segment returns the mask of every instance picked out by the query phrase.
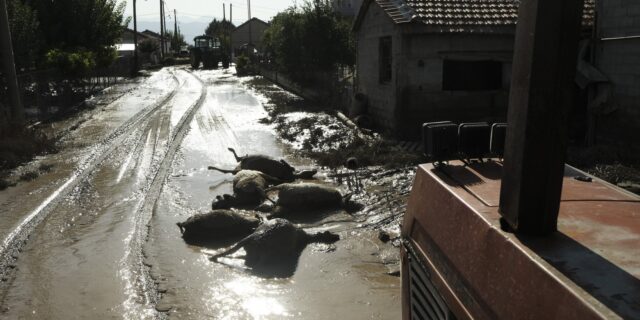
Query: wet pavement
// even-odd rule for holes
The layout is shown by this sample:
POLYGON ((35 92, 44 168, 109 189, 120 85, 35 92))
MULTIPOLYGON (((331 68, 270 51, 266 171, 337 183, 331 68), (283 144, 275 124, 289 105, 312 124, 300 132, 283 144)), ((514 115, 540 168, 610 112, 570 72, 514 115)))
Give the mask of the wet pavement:
POLYGON ((311 231, 330 230, 339 234, 342 239, 333 245, 311 244, 303 252, 291 277, 275 279, 254 274, 243 267, 243 260, 234 257, 222 259, 223 263, 213 263, 207 259, 214 250, 187 245, 182 239, 176 224, 194 214, 207 211, 215 195, 231 192, 232 175, 206 170, 209 165, 232 169, 236 163, 227 147, 234 147, 240 154, 259 153, 285 159, 298 168, 313 168, 312 160, 293 157, 290 146, 279 141, 272 126, 258 120, 268 115, 263 106, 265 98, 246 85, 247 79, 237 79, 230 70, 194 71, 181 68, 165 68, 138 82, 128 92, 109 104, 95 109, 62 139, 59 153, 38 159, 26 166, 37 168, 43 164, 54 167, 36 179, 0 192, 0 250, 0 319, 95 319, 114 318, 137 319, 169 318, 186 319, 392 319, 400 317, 399 277, 387 275, 388 269, 382 262, 391 248, 378 240, 376 228, 362 228, 364 219, 340 211, 319 221, 300 225, 311 231))

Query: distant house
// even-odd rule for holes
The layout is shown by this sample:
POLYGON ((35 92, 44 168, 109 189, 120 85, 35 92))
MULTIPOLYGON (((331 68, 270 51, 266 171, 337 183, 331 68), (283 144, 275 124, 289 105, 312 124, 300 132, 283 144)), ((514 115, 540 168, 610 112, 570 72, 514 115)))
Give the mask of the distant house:
POLYGON ((344 16, 348 17, 352 17, 356 15, 363 1, 364 0, 332 0, 331 5, 335 12, 339 13, 344 16))
MULTIPOLYGON (((123 32, 120 42, 116 44, 116 49, 119 56, 132 56, 135 48, 134 43, 134 30, 126 28, 123 32)), ((147 38, 145 34, 138 32, 138 43, 147 38)))
POLYGON ((269 24, 257 18, 253 18, 235 28, 232 32, 231 39, 234 52, 238 52, 243 45, 250 45, 259 50, 263 49, 262 48, 262 38, 265 31, 268 28, 269 24))
MULTIPOLYGON (((364 0, 354 24, 357 43, 357 67, 356 90, 367 97, 369 105, 368 112, 376 125, 398 136, 408 138, 419 136, 421 124, 428 121, 486 121, 505 120, 510 81, 515 29, 518 11, 517 0, 491 0, 477 1, 455 0, 364 0)), ((585 23, 593 23, 593 0, 586 0, 589 11, 585 11, 585 23)))
MULTIPOLYGON (((160 47, 161 40, 163 37, 158 33, 147 29, 141 33, 146 36, 149 39, 151 39, 157 42, 160 47)), ((165 52, 170 52, 171 48, 170 49, 171 44, 170 40, 168 37, 164 37, 164 46, 165 52)))

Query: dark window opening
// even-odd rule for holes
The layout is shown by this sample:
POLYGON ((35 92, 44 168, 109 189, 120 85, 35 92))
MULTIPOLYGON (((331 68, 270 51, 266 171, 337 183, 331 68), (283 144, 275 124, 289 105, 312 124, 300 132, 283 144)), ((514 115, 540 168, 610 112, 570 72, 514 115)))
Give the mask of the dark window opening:
POLYGON ((379 49, 379 79, 380 83, 390 82, 392 77, 392 44, 391 37, 384 37, 380 38, 379 49))
POLYGON ((443 90, 448 91, 470 91, 497 90, 502 88, 502 63, 497 61, 473 61, 443 60, 443 90))

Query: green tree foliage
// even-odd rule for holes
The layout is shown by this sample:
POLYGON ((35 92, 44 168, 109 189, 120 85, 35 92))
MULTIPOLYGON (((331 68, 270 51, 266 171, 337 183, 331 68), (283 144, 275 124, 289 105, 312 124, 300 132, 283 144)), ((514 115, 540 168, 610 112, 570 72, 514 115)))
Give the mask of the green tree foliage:
POLYGON ((10 0, 6 2, 12 36, 13 49, 16 62, 17 69, 29 69, 33 67, 41 46, 41 34, 39 30, 39 23, 35 12, 27 5, 20 0, 10 0))
POLYGON ((229 33, 236 28, 230 21, 225 20, 221 21, 214 18, 210 23, 205 30, 205 34, 211 36, 216 37, 220 37, 229 33))
POLYGON ((28 68, 33 66, 56 67, 68 73, 85 72, 93 68, 107 66, 113 62, 117 56, 113 47, 120 39, 123 31, 128 22, 123 15, 126 3, 117 4, 117 0, 9 0, 13 40, 18 64, 22 68, 28 68), (64 68, 73 68, 68 71, 64 68))
POLYGON ((230 33, 235 29, 235 25, 229 21, 225 20, 218 20, 214 18, 212 22, 209 24, 205 30, 205 34, 220 39, 222 48, 229 48, 231 44, 230 41, 230 33))
POLYGON ((328 1, 317 0, 312 3, 307 1, 302 7, 291 7, 275 16, 265 34, 263 40, 266 53, 274 58, 278 68, 288 73, 298 80, 304 80, 307 73, 318 71, 329 71, 338 65, 353 65, 355 59, 354 46, 350 30, 350 22, 333 11, 328 1))
POLYGON ((175 36, 173 32, 169 31, 168 31, 166 35, 166 37, 170 39, 170 47, 172 51, 176 52, 180 51, 181 46, 188 44, 185 42, 184 35, 179 33, 178 32, 175 36))

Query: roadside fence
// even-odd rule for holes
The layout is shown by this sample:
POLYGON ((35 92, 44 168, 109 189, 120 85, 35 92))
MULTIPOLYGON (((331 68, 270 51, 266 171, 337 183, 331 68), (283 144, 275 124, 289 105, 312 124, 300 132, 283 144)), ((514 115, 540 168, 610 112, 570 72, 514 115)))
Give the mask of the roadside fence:
MULTIPOLYGON (((123 57, 117 60, 108 68, 96 69, 83 76, 73 76, 65 75, 54 69, 27 71, 18 74, 18 85, 21 90, 21 97, 27 119, 31 122, 45 121, 56 115, 68 112, 76 108, 87 98, 121 81, 130 74, 131 58, 123 57)), ((4 77, 0 73, 0 103, 8 104, 7 97, 4 77)))

